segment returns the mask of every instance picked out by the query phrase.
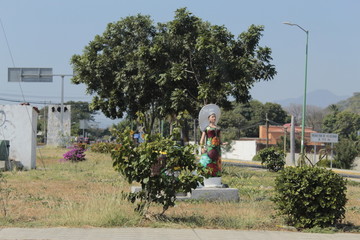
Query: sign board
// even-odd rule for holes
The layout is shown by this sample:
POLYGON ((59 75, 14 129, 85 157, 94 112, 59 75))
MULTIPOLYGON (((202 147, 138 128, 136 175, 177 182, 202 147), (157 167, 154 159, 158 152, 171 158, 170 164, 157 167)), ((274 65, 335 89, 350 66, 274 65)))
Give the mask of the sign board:
POLYGON ((313 142, 331 143, 337 143, 338 141, 338 134, 328 133, 311 133, 311 137, 310 141, 313 142))
POLYGON ((84 120, 80 120, 80 129, 88 129, 89 128, 89 124, 88 120, 86 120, 82 119, 84 120))
POLYGON ((8 68, 8 82, 51 82, 53 81, 53 77, 52 68, 8 68))

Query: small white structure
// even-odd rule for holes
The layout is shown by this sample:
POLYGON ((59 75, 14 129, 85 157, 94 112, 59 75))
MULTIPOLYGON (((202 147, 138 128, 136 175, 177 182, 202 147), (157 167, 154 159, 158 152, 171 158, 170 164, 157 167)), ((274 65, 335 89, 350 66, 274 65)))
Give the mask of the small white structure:
POLYGON ((71 105, 64 105, 63 108, 63 129, 61 126, 61 106, 59 105, 50 105, 48 106, 48 110, 47 141, 47 145, 56 146, 64 146, 64 142, 68 138, 70 138, 71 130, 71 105))
POLYGON ((24 167, 23 168, 28 170, 36 168, 36 141, 37 121, 38 113, 32 106, 26 105, 0 105, 0 140, 9 140, 10 145, 9 152, 9 159, 17 162, 24 167))
POLYGON ((253 140, 233 140, 231 143, 232 151, 228 152, 224 151, 222 153, 222 157, 223 159, 242 160, 246 160, 251 161, 256 154, 257 147, 257 143, 255 139, 253 140))

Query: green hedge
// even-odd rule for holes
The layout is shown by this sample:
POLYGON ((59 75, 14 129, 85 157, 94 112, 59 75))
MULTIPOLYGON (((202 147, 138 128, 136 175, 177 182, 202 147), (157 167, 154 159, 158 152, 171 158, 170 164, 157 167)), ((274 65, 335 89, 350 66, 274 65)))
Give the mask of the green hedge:
POLYGON ((299 168, 289 167, 284 169, 275 181, 275 195, 272 200, 275 202, 279 214, 284 215, 288 224, 299 228, 326 227, 332 226, 341 222, 345 214, 345 205, 347 201, 346 194, 346 181, 344 178, 330 170, 316 167, 303 167, 299 168))
POLYGON ((283 169, 285 164, 285 155, 283 151, 278 149, 274 147, 271 147, 260 150, 254 157, 253 160, 257 161, 261 161, 262 165, 264 165, 269 171, 273 171, 276 172, 283 169))

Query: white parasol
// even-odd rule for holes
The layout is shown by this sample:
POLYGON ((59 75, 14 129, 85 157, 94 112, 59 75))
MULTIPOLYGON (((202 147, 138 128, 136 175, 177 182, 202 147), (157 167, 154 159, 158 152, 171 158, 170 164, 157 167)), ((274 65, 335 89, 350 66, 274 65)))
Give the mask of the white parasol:
POLYGON ((217 124, 220 118, 221 114, 220 108, 215 104, 209 104, 207 105, 206 105, 200 110, 199 115, 199 126, 201 131, 204 131, 207 126, 209 125, 209 121, 208 117, 212 114, 214 113, 216 116, 216 120, 215 124, 217 124))

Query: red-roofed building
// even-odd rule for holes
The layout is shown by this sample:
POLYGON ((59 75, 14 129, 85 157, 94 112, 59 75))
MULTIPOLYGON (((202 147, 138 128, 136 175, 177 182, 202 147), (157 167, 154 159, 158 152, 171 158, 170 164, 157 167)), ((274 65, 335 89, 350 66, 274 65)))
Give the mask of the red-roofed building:
MULTIPOLYGON (((288 138, 290 135, 291 127, 291 123, 290 123, 279 126, 270 125, 268 131, 268 144, 273 145, 275 145, 281 138, 286 133, 288 138)), ((260 125, 259 128, 259 136, 258 143, 266 144, 267 140, 267 132, 266 125, 260 125)), ((310 134, 313 133, 317 133, 310 127, 305 127, 304 137, 305 145, 317 145, 319 144, 315 143, 310 142, 310 134)), ((295 126, 295 137, 297 138, 301 138, 301 134, 302 128, 299 126, 295 126)))

